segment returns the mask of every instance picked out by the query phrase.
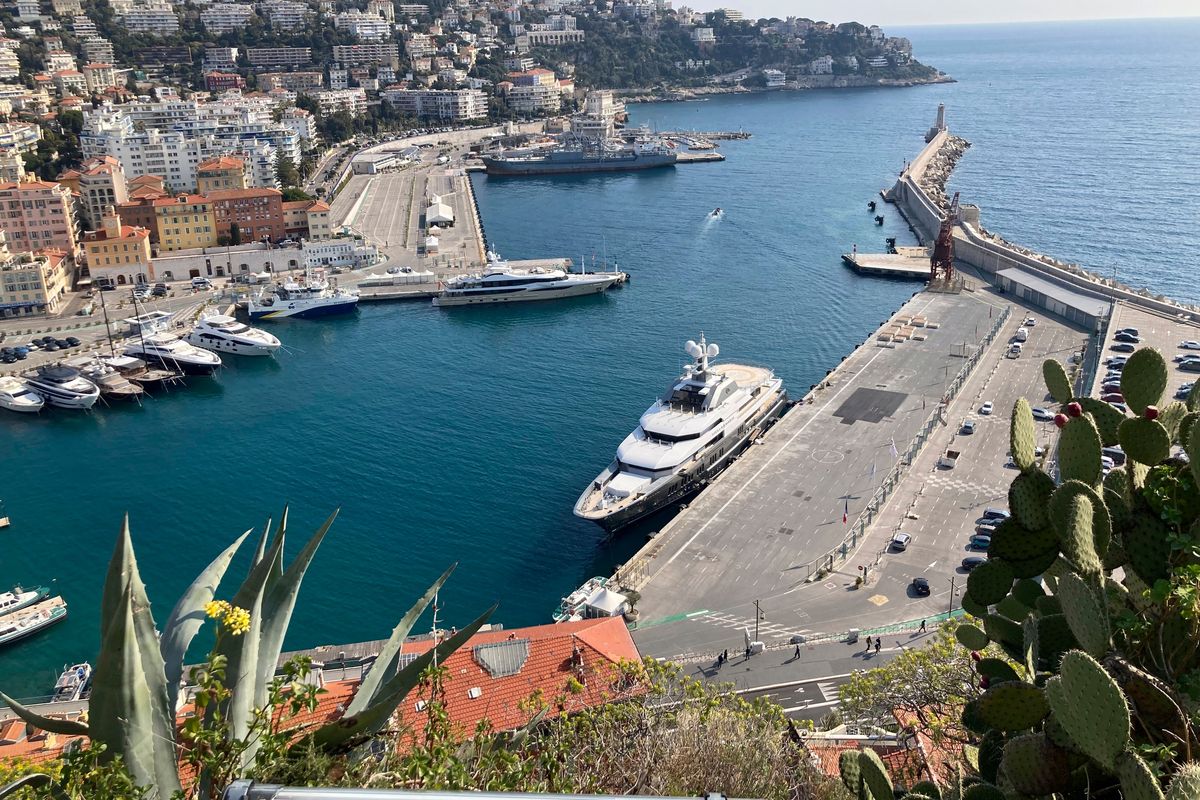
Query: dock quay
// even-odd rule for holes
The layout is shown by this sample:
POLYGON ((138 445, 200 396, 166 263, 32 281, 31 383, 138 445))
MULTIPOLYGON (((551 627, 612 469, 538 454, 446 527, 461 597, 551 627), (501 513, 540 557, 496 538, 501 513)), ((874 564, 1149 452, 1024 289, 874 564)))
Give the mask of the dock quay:
POLYGON ((755 600, 769 605, 771 616, 765 634, 785 640, 811 632, 815 611, 800 593, 806 586, 823 593, 827 576, 856 554, 870 525, 931 433, 945 425, 945 409, 1010 315, 1006 307, 973 293, 917 293, 820 383, 785 413, 776 425, 688 505, 615 574, 619 585, 641 592, 634 638, 643 654, 680 659, 693 652, 718 651, 740 641, 742 623, 753 627, 755 600))
POLYGON ((724 161, 726 158, 723 154, 713 151, 680 151, 677 155, 677 164, 703 163, 724 161))
POLYGON ((897 253, 874 254, 860 253, 856 250, 851 253, 842 255, 842 261, 860 273, 902 278, 914 278, 928 281, 931 275, 931 265, 929 251, 923 247, 896 247, 897 253))
POLYGON ((718 131, 712 132, 675 130, 677 131, 662 131, 658 134, 665 138, 688 138, 713 141, 720 140, 743 140, 751 138, 752 134, 744 131, 718 131))

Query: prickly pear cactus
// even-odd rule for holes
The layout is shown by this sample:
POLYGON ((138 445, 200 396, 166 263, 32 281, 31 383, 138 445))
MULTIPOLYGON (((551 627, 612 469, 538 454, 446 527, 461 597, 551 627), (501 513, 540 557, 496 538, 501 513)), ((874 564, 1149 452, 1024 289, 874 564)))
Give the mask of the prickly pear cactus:
MULTIPOLYGON (((1184 404, 1172 402, 1159 409, 1170 376, 1165 359, 1154 350, 1138 350, 1123 370, 1122 389, 1132 417, 1094 398, 1073 397, 1062 365, 1050 360, 1042 364, 1046 384, 1068 418, 1057 441, 1058 479, 1042 471, 1035 457, 1035 428, 1027 401, 1017 400, 1010 423, 1010 451, 1020 471, 1008 491, 1012 517, 995 529, 986 561, 970 574, 961 607, 977 619, 956 629, 958 644, 972 651, 978 681, 965 698, 961 723, 973 738, 965 750, 967 767, 978 774, 941 795, 949 800, 1026 800, 1054 795, 1071 800, 1200 800, 1200 424, 1200 382, 1184 404), (1101 448, 1120 443, 1128 462, 1111 471, 1103 465, 1101 448)), ((859 799, 875 792, 851 790, 859 799)))

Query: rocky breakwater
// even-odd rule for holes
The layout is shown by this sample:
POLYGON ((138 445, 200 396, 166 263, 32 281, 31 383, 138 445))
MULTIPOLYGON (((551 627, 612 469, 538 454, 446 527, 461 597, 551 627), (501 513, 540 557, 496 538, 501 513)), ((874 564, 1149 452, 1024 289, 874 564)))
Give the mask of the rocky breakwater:
POLYGON ((936 207, 948 214, 950 207, 950 202, 946 192, 946 186, 950 176, 961 157, 971 145, 969 141, 948 133, 942 143, 925 164, 920 174, 915 176, 916 182, 936 207))

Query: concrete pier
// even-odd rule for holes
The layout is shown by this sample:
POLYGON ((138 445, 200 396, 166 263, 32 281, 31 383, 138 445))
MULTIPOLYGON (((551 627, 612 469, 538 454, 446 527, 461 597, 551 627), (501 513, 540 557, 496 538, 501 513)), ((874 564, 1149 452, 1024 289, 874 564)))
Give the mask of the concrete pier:
POLYGON ((872 254, 855 252, 841 255, 844 262, 860 273, 902 278, 910 278, 928 280, 931 274, 930 256, 928 250, 922 247, 898 247, 896 253, 872 254))

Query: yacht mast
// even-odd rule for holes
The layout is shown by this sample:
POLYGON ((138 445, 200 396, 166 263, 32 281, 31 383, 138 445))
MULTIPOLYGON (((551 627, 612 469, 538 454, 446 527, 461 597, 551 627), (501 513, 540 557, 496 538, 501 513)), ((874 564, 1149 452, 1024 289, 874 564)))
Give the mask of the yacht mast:
POLYGON ((99 291, 106 331, 106 335, 110 348, 110 355, 115 358, 115 349, 111 332, 110 322, 107 314, 105 298, 103 289, 99 289, 99 291))

